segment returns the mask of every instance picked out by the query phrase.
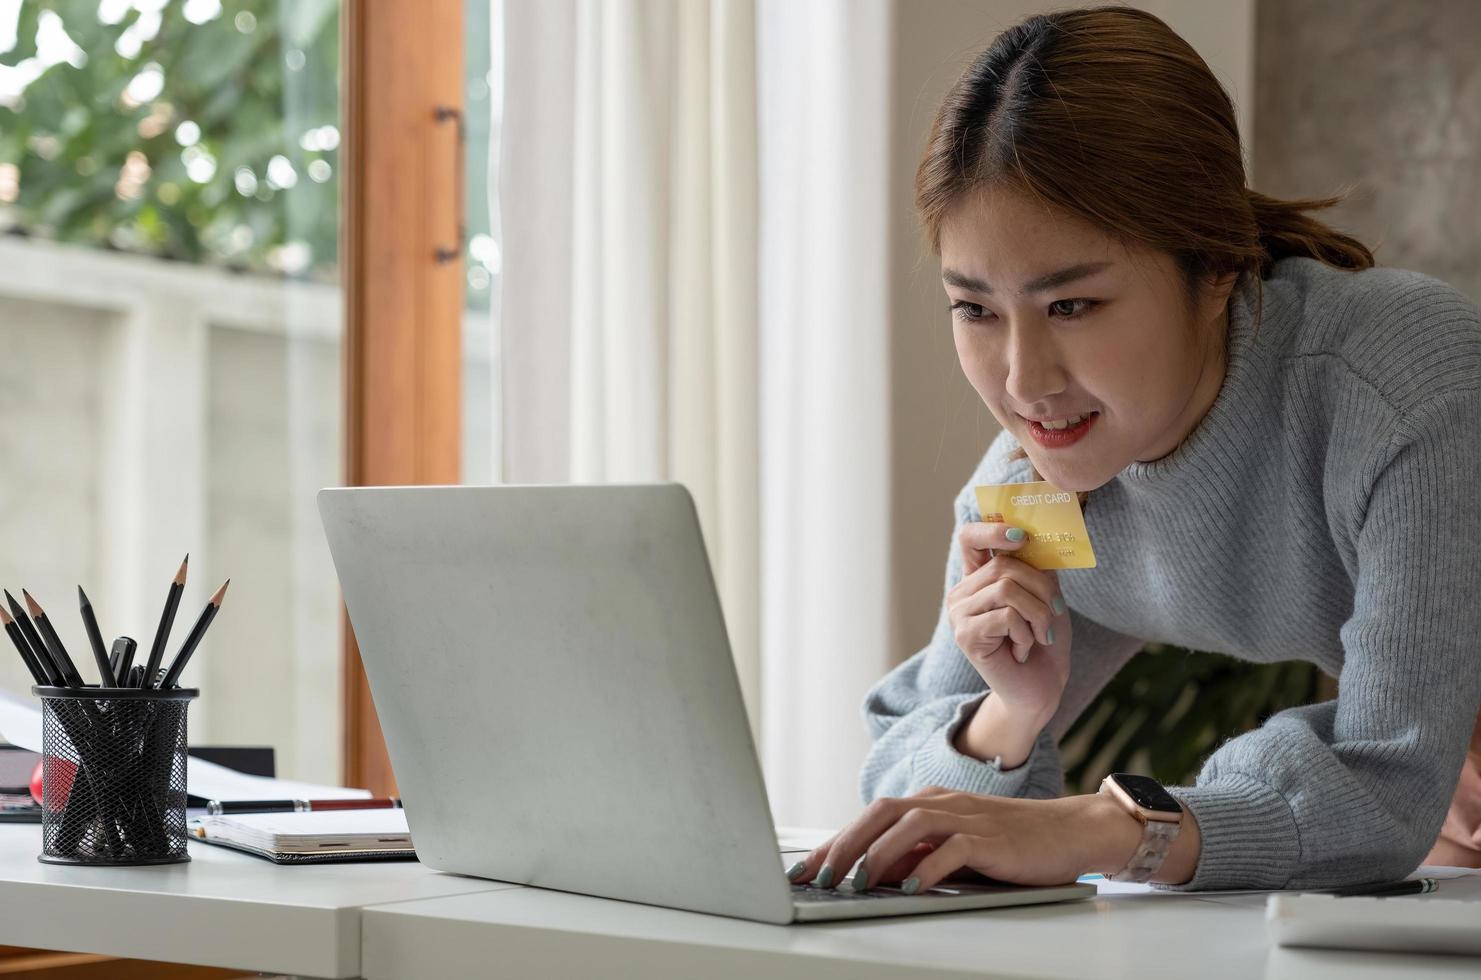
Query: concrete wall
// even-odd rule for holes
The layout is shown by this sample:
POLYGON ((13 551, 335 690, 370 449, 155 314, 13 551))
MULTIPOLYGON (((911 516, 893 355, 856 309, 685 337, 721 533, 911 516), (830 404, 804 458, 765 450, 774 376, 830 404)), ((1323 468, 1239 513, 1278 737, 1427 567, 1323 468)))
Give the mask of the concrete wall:
POLYGON ((1481 5, 1469 0, 1421 0, 1400 4, 1371 0, 1262 0, 1258 6, 1256 157, 1260 190, 1281 197, 1323 197, 1351 184, 1356 192, 1344 205, 1322 213, 1329 223, 1360 238, 1373 249, 1380 264, 1418 270, 1441 278, 1477 299, 1481 294, 1481 96, 1481 5))

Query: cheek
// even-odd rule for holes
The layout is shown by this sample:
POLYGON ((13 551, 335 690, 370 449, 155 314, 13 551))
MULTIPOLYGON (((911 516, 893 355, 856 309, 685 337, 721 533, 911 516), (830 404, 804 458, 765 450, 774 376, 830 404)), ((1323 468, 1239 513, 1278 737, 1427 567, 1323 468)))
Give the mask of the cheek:
POLYGON ((986 397, 988 393, 1000 390, 1004 382, 996 359, 988 345, 973 339, 970 331, 958 325, 953 331, 957 355, 965 375, 977 391, 986 397))

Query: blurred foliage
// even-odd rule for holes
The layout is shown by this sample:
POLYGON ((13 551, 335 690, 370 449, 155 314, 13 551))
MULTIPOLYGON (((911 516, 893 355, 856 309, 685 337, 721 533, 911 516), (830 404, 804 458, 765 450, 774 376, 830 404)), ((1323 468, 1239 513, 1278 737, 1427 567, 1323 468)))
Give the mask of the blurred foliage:
POLYGON ((1095 792, 1101 779, 1112 771, 1130 771, 1150 775, 1167 785, 1191 785, 1203 761, 1224 740, 1260 726, 1272 713, 1329 697, 1316 666, 1298 661, 1263 664, 1244 663, 1227 656, 1150 643, 1120 671, 1068 731, 1061 745, 1067 793, 1095 792))
POLYGON ((167 258, 333 280, 337 260, 338 162, 338 0, 135 0, 23 0, 12 50, 0 53, 0 64, 40 73, 14 98, 0 102, 0 229, 57 240, 143 252, 167 258), (77 48, 58 41, 58 26, 77 48))

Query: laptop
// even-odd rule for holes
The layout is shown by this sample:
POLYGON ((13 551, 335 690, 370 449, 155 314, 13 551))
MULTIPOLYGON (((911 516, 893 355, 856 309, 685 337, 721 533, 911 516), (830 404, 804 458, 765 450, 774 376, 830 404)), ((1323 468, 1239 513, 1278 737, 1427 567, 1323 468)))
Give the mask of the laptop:
POLYGON ((682 484, 651 485, 333 488, 318 493, 320 512, 418 856, 433 869, 544 888, 779 924, 1055 902, 1092 896, 1095 888, 1079 883, 1050 887, 950 883, 911 897, 894 888, 824 890, 787 882, 778 840, 693 502, 682 484))

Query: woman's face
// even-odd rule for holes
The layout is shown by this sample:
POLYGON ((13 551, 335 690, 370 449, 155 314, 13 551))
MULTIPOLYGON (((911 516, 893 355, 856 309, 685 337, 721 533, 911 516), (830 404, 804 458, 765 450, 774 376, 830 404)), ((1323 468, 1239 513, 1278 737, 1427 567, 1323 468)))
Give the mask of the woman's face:
POLYGON ((1041 476, 1062 490, 1081 491, 1104 485, 1132 461, 1152 461, 1171 452, 1207 412, 1223 383, 1227 298, 1236 276, 1230 275, 1204 291, 1195 313, 1188 309, 1182 277, 1171 254, 1124 246, 1080 218, 1049 210, 1015 190, 998 186, 972 194, 946 215, 940 234, 943 281, 949 299, 956 347, 965 374, 997 420, 1017 438, 1041 476), (1055 434, 1030 421, 1057 421, 1093 413, 1089 421, 1055 434))

